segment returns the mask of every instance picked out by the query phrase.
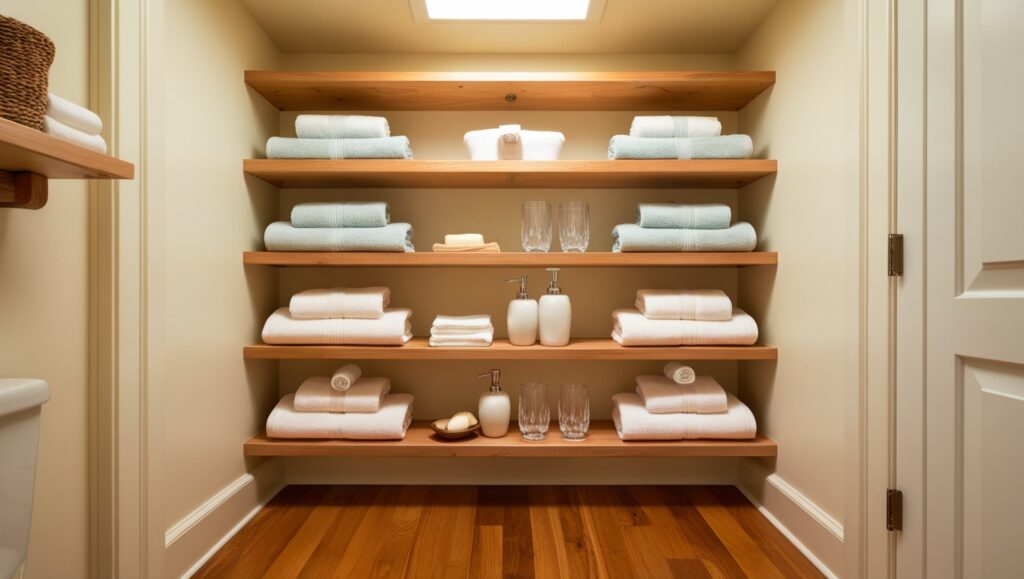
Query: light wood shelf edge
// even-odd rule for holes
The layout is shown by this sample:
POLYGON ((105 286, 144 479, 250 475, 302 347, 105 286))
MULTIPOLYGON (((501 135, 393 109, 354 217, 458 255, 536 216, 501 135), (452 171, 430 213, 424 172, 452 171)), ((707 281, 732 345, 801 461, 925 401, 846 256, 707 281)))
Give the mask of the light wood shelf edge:
POLYGON ((551 252, 545 253, 507 252, 497 253, 466 253, 462 254, 425 252, 407 253, 309 252, 282 252, 252 251, 243 253, 243 264, 250 265, 288 267, 538 267, 723 267, 777 265, 779 256, 776 252, 626 253, 598 252, 572 253, 551 252))

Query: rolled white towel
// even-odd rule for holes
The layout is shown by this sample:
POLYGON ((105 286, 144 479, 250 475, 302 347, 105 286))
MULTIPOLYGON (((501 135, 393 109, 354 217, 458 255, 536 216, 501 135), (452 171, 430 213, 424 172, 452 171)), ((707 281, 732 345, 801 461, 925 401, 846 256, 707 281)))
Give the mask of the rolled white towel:
POLYGON ((746 346, 755 344, 758 336, 758 328, 753 318, 740 309, 735 307, 732 319, 728 321, 654 320, 645 317, 637 310, 622 309, 613 311, 613 327, 612 338, 622 346, 678 346, 731 345, 746 346))
POLYGON ((91 136, 99 136, 102 132, 102 120, 97 114, 90 110, 52 93, 49 93, 46 115, 51 118, 71 128, 91 136))
POLYGON ((380 410, 384 397, 390 392, 390 379, 376 377, 359 379, 351 388, 341 392, 333 388, 328 377, 310 377, 302 383, 295 394, 294 407, 297 412, 374 413, 380 410))
POLYGON ((58 138, 69 141, 77 145, 102 153, 107 153, 107 144, 101 135, 90 135, 69 126, 56 119, 49 116, 44 116, 44 132, 58 138))
POLYGON ((288 395, 281 399, 267 419, 267 435, 272 438, 299 439, 399 440, 404 438, 412 419, 414 397, 409 394, 391 394, 386 396, 379 411, 374 413, 351 413, 297 412, 294 406, 294 395, 288 395))
POLYGON ((670 138, 711 137, 721 135, 721 123, 717 117, 695 116, 638 116, 633 119, 630 130, 630 136, 650 138, 670 138))
POLYGON ((400 346, 412 339, 410 318, 412 311, 406 308, 387 309, 380 319, 373 320, 359 319, 323 319, 303 320, 292 318, 287 307, 283 307, 274 312, 268 319, 263 328, 262 337, 265 343, 275 345, 358 345, 381 346, 400 346))
POLYGON ((731 300, 723 291, 715 289, 693 290, 666 290, 642 289, 637 292, 635 307, 647 318, 652 319, 726 321, 731 319, 733 308, 731 300))
POLYGON ((678 362, 668 362, 663 371, 665 376, 673 381, 677 384, 684 385, 691 384, 696 380, 696 375, 692 367, 683 364, 678 362))
POLYGON ((681 385, 664 376, 652 375, 644 375, 636 377, 636 391, 644 403, 646 410, 654 414, 679 413, 693 413, 706 414, 727 412, 727 394, 714 378, 709 376, 700 376, 691 384, 681 385))
POLYGON ((621 440, 741 439, 750 439, 756 437, 756 420, 747 406, 728 393, 728 412, 713 414, 678 413, 666 414, 652 414, 645 409, 643 402, 636 393, 621 393, 613 396, 613 421, 621 440))
POLYGON ((432 331, 436 330, 453 331, 467 331, 472 332, 493 329, 489 315, 472 315, 460 316, 438 315, 433 322, 432 331))
POLYGON ((349 389, 352 385, 358 381, 361 376, 361 368, 354 364, 347 364, 335 370, 331 377, 330 382, 332 388, 339 391, 344 391, 349 389))
POLYGON ((307 290, 293 295, 290 301, 289 310, 292 316, 297 319, 329 319, 342 318, 365 319, 379 319, 390 304, 390 289, 386 287, 368 287, 366 288, 336 288, 307 290))
POLYGON ((482 234, 472 233, 467 233, 463 234, 446 234, 445 237, 444 244, 450 246, 481 246, 485 244, 484 237, 482 234))

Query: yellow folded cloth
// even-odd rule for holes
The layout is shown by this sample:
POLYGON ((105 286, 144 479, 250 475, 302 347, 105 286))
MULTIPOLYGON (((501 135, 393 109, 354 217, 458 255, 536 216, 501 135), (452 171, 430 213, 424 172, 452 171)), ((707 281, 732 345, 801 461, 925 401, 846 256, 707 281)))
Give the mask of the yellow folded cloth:
POLYGON ((480 245, 450 245, 438 243, 433 244, 432 252, 500 252, 501 250, 499 244, 495 242, 491 242, 480 245))

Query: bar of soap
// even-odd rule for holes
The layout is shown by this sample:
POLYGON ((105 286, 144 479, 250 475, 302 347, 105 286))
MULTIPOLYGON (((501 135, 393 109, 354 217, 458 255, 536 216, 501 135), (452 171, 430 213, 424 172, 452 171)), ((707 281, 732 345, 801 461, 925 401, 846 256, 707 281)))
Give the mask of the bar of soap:
POLYGON ((455 417, 459 417, 462 416, 466 417, 469 421, 469 427, 477 426, 478 422, 477 418, 470 412, 466 411, 456 413, 455 417))
POLYGON ((446 428, 447 432, 459 431, 468 429, 471 425, 469 419, 464 415, 458 414, 448 420, 446 428))
POLYGON ((484 245, 484 238, 482 234, 468 233, 464 234, 445 234, 445 245, 460 246, 480 246, 484 245))

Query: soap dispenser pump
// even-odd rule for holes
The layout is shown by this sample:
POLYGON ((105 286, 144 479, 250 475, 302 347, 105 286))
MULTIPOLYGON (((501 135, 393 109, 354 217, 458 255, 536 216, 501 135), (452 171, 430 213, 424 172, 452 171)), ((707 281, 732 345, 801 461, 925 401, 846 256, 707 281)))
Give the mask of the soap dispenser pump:
POLYGON ((567 346, 570 340, 571 318, 571 305, 569 297, 562 294, 558 281, 559 268, 547 268, 546 271, 550 272, 552 279, 545 295, 541 296, 539 303, 539 327, 540 341, 543 346, 567 346))
POLYGON ((527 346, 532 345, 537 341, 538 325, 538 301, 529 299, 527 291, 527 275, 522 275, 517 278, 504 280, 509 283, 519 282, 519 289, 515 298, 509 304, 507 316, 507 323, 509 342, 516 346, 527 346))
POLYGON ((503 437, 507 434, 511 415, 511 407, 509 395, 500 388, 500 369, 493 369, 477 376, 480 378, 490 377, 491 381, 490 389, 481 396, 479 401, 478 414, 483 436, 495 438, 503 437))

